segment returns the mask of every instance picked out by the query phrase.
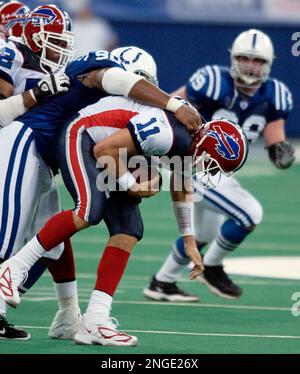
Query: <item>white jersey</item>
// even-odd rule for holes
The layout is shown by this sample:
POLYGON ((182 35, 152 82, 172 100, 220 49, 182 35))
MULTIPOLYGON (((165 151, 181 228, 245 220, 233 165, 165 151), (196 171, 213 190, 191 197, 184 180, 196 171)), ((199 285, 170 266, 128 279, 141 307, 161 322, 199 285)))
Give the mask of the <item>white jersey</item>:
POLYGON ((45 73, 41 70, 39 57, 20 41, 22 39, 14 38, 3 40, 0 41, 0 77, 14 86, 14 95, 20 94, 36 85, 39 80, 45 76, 45 73))
POLYGON ((132 100, 122 97, 117 96, 113 97, 107 97, 102 99, 98 102, 83 109, 79 112, 80 119, 76 118, 76 122, 85 127, 95 144, 117 131, 126 128, 128 128, 139 151, 145 155, 150 156, 159 156, 167 154, 171 149, 174 143, 174 133, 173 128, 169 121, 165 112, 158 108, 147 106, 137 103, 132 100))

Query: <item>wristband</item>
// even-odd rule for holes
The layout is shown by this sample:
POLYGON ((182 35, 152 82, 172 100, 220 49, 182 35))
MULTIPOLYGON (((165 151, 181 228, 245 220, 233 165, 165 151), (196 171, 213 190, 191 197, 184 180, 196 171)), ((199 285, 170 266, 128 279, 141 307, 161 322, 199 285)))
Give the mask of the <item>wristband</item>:
POLYGON ((132 174, 128 171, 126 171, 117 181, 119 185, 123 191, 126 191, 132 187, 136 182, 136 180, 132 174))
POLYGON ((166 110, 170 111, 174 113, 184 104, 175 98, 173 97, 171 97, 168 102, 166 108, 166 110))
POLYGON ((193 213, 194 209, 194 203, 192 202, 173 202, 173 206, 175 215, 177 220, 179 230, 182 236, 195 236, 194 223, 193 213))

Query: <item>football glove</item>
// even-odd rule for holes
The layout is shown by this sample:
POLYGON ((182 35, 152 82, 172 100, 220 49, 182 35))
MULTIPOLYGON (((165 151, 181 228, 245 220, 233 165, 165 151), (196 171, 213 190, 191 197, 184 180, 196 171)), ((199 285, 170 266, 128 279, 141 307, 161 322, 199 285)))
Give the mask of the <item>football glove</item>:
POLYGON ((290 167, 295 160, 295 156, 294 155, 295 151, 292 145, 288 142, 281 142, 268 147, 269 156, 270 160, 274 163, 277 168, 282 169, 286 169, 290 167))
POLYGON ((67 92, 70 86, 70 80, 68 76, 63 72, 61 71, 56 73, 52 73, 48 75, 44 78, 40 80, 37 84, 31 91, 31 93, 37 102, 41 101, 48 97, 53 96, 59 93, 67 92))

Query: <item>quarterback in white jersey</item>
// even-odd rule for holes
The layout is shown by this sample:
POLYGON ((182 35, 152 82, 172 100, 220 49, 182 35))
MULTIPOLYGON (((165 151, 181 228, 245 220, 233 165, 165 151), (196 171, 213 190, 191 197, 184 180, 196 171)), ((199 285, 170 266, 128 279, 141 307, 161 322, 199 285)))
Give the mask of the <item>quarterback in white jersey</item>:
MULTIPOLYGON (((202 67, 193 74, 185 86, 176 91, 177 94, 186 98, 199 110, 206 120, 224 118, 235 121, 243 128, 250 143, 255 142, 262 133, 271 160, 280 170, 290 167, 294 160, 294 151, 291 145, 286 140, 284 126, 292 107, 292 96, 287 86, 276 79, 268 78, 274 58, 273 46, 269 37, 259 30, 251 29, 240 34, 234 41, 231 51, 231 67, 227 68, 216 65, 202 67)), ((199 251, 208 243, 211 243, 203 259, 205 268, 201 280, 217 295, 229 299, 238 298, 242 293, 242 289, 232 282, 225 272, 222 263, 223 259, 239 246, 261 221, 263 216, 263 209, 255 197, 240 185, 234 177, 220 179, 220 183, 213 189, 208 189, 203 193, 200 183, 194 182, 195 197, 195 209, 194 220, 199 251)), ((144 295, 148 298, 156 300, 179 301, 197 301, 199 297, 187 293, 177 287, 176 282, 189 260, 185 254, 182 241, 180 237, 174 244, 170 255, 144 291, 144 295)))

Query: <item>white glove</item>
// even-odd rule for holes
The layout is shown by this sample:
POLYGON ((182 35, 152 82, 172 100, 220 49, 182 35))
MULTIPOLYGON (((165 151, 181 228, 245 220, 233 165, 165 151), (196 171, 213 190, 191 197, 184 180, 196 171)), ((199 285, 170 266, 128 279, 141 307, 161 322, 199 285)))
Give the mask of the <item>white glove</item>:
POLYGON ((70 86, 70 78, 62 71, 58 71, 60 72, 50 74, 41 79, 37 84, 30 92, 36 101, 39 102, 43 100, 48 97, 53 96, 60 93, 67 92, 70 86))

